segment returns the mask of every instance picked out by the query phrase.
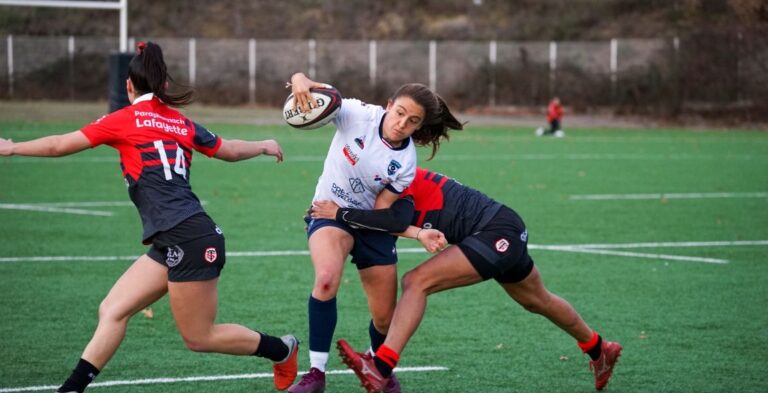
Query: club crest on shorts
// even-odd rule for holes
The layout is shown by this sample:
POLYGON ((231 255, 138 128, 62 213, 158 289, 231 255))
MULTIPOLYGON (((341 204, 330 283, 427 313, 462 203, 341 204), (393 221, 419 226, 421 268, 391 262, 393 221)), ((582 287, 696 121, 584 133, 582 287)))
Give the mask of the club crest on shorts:
POLYGON ((204 254, 204 259, 209 263, 213 263, 216 261, 217 257, 217 252, 215 248, 213 247, 209 247, 205 249, 204 254))
POLYGON ((507 240, 503 238, 496 241, 495 246, 496 250, 501 253, 506 252, 509 247, 510 244, 508 240, 507 240))
POLYGON ((177 245, 172 247, 168 247, 168 250, 166 256, 166 265, 170 268, 177 266, 182 260, 184 256, 184 251, 177 245))

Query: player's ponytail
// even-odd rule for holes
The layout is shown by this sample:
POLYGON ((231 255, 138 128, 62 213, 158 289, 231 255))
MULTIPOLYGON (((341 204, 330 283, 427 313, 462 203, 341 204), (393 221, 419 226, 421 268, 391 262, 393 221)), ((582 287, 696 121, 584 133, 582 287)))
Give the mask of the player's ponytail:
POLYGON ((392 101, 401 96, 406 96, 412 99, 424 109, 425 117, 420 128, 411 136, 415 143, 419 146, 432 146, 432 155, 426 160, 431 160, 437 152, 442 138, 449 140, 448 129, 462 130, 464 125, 451 113, 450 109, 442 97, 432 91, 426 86, 422 84, 413 83, 401 86, 392 97, 392 101))
POLYGON ((161 47, 153 42, 142 43, 137 44, 137 53, 132 59, 129 64, 128 71, 128 75, 135 89, 140 94, 152 93, 169 106, 181 106, 186 105, 192 102, 194 98, 194 90, 188 87, 181 86, 181 91, 174 93, 169 93, 167 90, 169 84, 174 82, 170 75, 168 74, 161 47))

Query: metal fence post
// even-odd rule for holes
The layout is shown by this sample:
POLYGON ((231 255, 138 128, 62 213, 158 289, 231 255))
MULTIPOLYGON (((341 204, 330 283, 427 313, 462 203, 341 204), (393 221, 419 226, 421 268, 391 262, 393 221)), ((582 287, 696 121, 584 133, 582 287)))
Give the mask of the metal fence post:
POLYGON ((430 89, 434 92, 436 92, 436 79, 437 79, 436 75, 437 71, 436 60, 436 41, 432 40, 429 43, 429 83, 430 89))
POLYGON ((75 43, 75 36, 68 36, 68 49, 69 81, 69 94, 70 100, 74 100, 74 85, 75 81, 74 72, 74 65, 75 43))
POLYGON ((615 105, 617 96, 617 84, 618 50, 618 40, 614 38, 610 40, 610 69, 611 91, 611 99, 613 104, 615 105))
POLYGON ((497 42, 493 39, 489 44, 489 61, 490 65, 489 70, 489 106, 496 106, 496 74, 497 52, 497 42))
POLYGON ((555 41, 551 41, 549 47, 549 66, 550 70, 549 79, 549 96, 552 97, 556 95, 556 79, 557 57, 557 44, 555 41))
POLYGON ((370 86, 372 90, 375 88, 377 80, 377 44, 376 40, 370 40, 369 43, 369 80, 370 86))
POLYGON ((189 41, 188 49, 189 63, 189 78, 190 84, 194 86, 196 82, 196 39, 192 38, 189 41))
POLYGON ((14 97, 14 84, 13 51, 13 35, 8 35, 7 40, 7 55, 8 77, 8 82, 9 84, 8 89, 9 97, 14 97))
POLYGON ((255 93, 256 95, 256 47, 257 43, 255 39, 249 39, 248 46, 249 70, 249 101, 251 104, 255 104, 256 98, 255 93))
POLYGON ((308 48, 309 70, 309 78, 313 80, 316 79, 316 43, 315 39, 310 39, 308 42, 308 48))

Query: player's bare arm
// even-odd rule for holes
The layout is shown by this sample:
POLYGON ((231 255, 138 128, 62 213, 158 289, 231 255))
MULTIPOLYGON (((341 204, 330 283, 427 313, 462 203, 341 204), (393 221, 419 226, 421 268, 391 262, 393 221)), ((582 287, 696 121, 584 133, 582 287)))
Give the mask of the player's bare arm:
POLYGON ((294 95, 294 108, 300 107, 303 112, 308 112, 311 110, 313 103, 313 98, 310 92, 310 89, 316 87, 321 87, 325 86, 321 83, 316 82, 310 79, 300 72, 296 72, 291 78, 290 86, 294 95))
POLYGON ((230 162, 245 160, 264 154, 276 157, 278 163, 283 161, 283 152, 278 142, 274 140, 253 141, 233 140, 226 140, 222 139, 222 144, 220 148, 214 156, 215 158, 230 162))
POLYGON ((91 147, 90 142, 81 131, 77 130, 66 134, 48 136, 25 142, 14 142, 10 139, 4 139, 0 138, 0 155, 7 156, 16 155, 46 157, 57 157, 64 156, 76 153, 91 147))

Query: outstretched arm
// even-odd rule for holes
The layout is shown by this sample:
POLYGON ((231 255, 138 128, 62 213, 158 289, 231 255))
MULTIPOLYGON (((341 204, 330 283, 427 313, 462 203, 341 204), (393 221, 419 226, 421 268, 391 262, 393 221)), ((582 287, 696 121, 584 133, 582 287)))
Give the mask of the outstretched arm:
POLYGON ((277 141, 273 140, 254 141, 232 140, 222 140, 221 146, 214 156, 215 158, 231 162, 239 161, 249 159, 264 154, 276 157, 278 163, 283 161, 283 153, 281 148, 277 141))
POLYGON ((0 138, 0 156, 20 155, 25 156, 52 157, 57 157, 64 156, 76 153, 91 147, 90 142, 80 130, 65 134, 48 136, 24 142, 14 142, 10 139, 6 139, 0 138))

